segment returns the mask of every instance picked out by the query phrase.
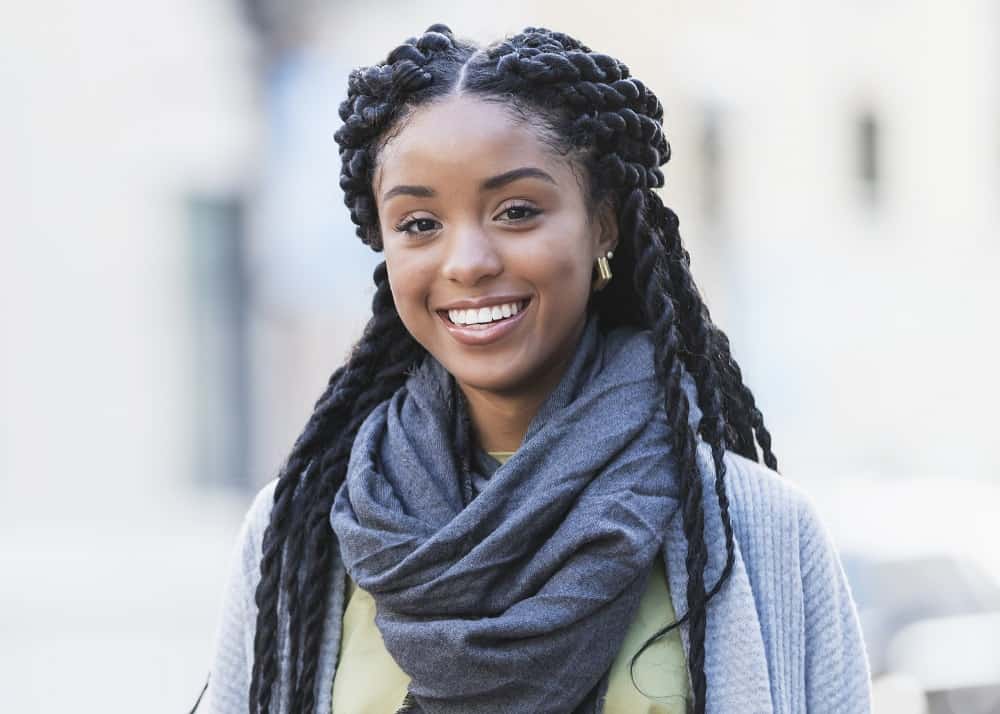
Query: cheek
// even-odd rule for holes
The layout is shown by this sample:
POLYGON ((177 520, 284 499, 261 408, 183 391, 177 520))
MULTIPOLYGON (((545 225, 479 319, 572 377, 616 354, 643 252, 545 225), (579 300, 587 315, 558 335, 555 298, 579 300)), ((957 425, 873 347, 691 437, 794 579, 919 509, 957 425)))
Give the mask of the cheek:
POLYGON ((547 289, 557 297, 566 299, 579 298, 579 293, 589 290, 591 267, 586 258, 587 253, 584 240, 580 240, 552 242, 536 250, 524 255, 522 264, 527 272, 535 276, 534 282, 541 288, 547 289))
POLYGON ((402 320, 408 327, 416 315, 419 307, 423 305, 426 300, 428 286, 423 279, 427 272, 414 263, 413 259, 402 252, 385 249, 385 259, 389 283, 394 302, 402 320))
POLYGON ((549 263, 546 277, 549 288, 555 291, 557 297, 567 299, 578 295, 584 282, 584 270, 580 260, 574 256, 560 256, 549 263))

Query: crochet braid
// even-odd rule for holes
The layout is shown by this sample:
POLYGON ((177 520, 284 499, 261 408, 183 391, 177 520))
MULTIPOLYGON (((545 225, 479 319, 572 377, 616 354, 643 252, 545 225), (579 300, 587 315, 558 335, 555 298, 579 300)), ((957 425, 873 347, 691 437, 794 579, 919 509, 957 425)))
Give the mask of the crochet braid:
MULTIPOLYGON (((587 180, 589 213, 609 204, 617 215, 620 239, 613 261, 615 279, 587 307, 600 313, 603 325, 630 324, 651 330, 666 413, 671 426, 671 452, 679 470, 683 527, 687 543, 687 613, 649 639, 633 659, 664 633, 688 621, 690 638, 689 668, 696 712, 704 712, 708 684, 704 672, 705 626, 709 601, 723 586, 731 570, 735 552, 725 487, 724 452, 728 447, 757 462, 756 437, 768 467, 777 470, 769 433, 730 351, 728 337, 714 325, 689 271, 690 259, 680 240, 677 218, 652 190, 663 185, 662 165, 670 159, 670 147, 662 131, 663 110, 658 99, 615 58, 595 52, 570 36, 536 26, 482 49, 455 38, 448 26, 437 24, 392 50, 384 62, 352 71, 340 113, 343 124, 335 134, 342 163, 340 186, 358 237, 377 252, 383 248, 372 183, 380 149, 404 127, 414 109, 452 93, 464 93, 501 104, 530 122, 541 140, 570 161, 587 180), (706 591, 704 576, 708 558, 704 535, 703 483, 696 462, 697 435, 688 423, 690 406, 680 381, 683 366, 694 376, 702 417, 695 430, 712 447, 716 493, 726 537, 726 564, 716 584, 706 591)), ((279 599, 289 611, 290 711, 313 714, 315 680, 329 585, 329 569, 336 550, 328 519, 334 494, 342 483, 354 435, 368 413, 403 384, 407 370, 425 354, 404 328, 393 305, 384 263, 376 269, 372 319, 346 365, 335 372, 280 475, 264 540, 251 690, 251 712, 271 712, 281 647, 278 619, 279 599)))

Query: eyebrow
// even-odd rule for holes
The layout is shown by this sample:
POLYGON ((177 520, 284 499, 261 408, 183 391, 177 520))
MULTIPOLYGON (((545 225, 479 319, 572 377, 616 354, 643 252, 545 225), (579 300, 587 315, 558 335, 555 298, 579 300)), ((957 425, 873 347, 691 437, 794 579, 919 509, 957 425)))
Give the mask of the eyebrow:
MULTIPOLYGON (((480 185, 480 192, 495 190, 522 178, 538 178, 557 186, 557 182, 551 175, 541 169, 528 166, 511 170, 485 180, 480 185)), ((406 185, 398 185, 388 190, 383 196, 383 202, 387 202, 391 198, 398 195, 408 195, 417 197, 428 198, 436 196, 436 192, 431 188, 426 186, 406 185)))

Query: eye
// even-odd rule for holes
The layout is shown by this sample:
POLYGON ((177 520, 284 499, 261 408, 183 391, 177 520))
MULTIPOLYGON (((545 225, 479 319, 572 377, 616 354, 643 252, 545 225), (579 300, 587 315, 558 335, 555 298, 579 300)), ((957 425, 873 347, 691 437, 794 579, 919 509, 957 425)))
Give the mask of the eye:
POLYGON ((421 233, 425 233, 433 230, 433 224, 438 223, 434 219, 426 218, 413 218, 397 225, 393 228, 396 232, 407 233, 414 235, 421 233), (409 229, 415 225, 419 229, 415 232, 409 229))
MULTIPOLYGON (((396 232, 409 234, 414 236, 432 232, 440 223, 433 219, 420 217, 402 221, 393 228, 396 232)), ((543 212, 526 203, 518 203, 506 207, 498 216, 508 216, 506 222, 513 223, 527 221, 543 212)))
POLYGON ((539 215, 541 211, 526 203, 518 203, 506 207, 499 215, 503 215, 507 214, 509 217, 509 222, 519 222, 524 221, 539 215))

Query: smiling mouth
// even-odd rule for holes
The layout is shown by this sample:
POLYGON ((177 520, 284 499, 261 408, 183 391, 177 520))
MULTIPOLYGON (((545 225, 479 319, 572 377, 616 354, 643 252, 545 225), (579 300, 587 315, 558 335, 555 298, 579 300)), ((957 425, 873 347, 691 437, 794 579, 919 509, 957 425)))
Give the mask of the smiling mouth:
POLYGON ((490 306, 490 312, 488 317, 481 311, 487 309, 437 310, 438 314, 448 323, 459 328, 471 330, 485 330, 510 320, 523 312, 532 299, 528 298, 514 303, 509 303, 504 305, 490 306), (499 312, 492 311, 495 306, 499 312))

